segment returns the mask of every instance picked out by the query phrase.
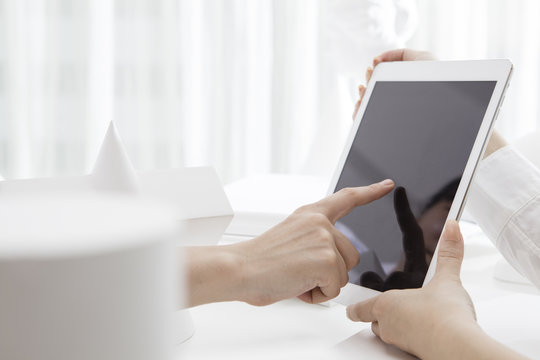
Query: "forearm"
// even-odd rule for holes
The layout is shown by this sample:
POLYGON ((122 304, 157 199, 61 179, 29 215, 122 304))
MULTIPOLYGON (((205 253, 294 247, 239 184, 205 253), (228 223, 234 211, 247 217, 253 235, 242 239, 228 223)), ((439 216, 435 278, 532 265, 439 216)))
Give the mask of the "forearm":
POLYGON ((424 354, 419 354, 422 359, 435 359, 442 360, 446 359, 483 360, 521 360, 526 358, 496 341, 487 335, 475 322, 471 324, 452 326, 446 325, 433 342, 429 351, 424 354))
POLYGON ((208 303, 226 301, 241 300, 242 280, 242 259, 234 250, 234 245, 229 245, 225 246, 213 246, 189 247, 185 249, 187 276, 187 306, 191 307, 208 303))

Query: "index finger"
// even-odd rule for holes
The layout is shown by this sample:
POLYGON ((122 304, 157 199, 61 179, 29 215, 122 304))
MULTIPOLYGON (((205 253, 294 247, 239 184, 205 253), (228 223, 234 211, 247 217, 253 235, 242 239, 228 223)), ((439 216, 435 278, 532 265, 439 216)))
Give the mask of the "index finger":
POLYGON ((344 188, 314 204, 319 208, 320 212, 324 215, 334 224, 337 220, 351 212, 356 207, 367 204, 382 197, 390 192, 394 186, 394 182, 389 179, 368 186, 349 188, 344 188))

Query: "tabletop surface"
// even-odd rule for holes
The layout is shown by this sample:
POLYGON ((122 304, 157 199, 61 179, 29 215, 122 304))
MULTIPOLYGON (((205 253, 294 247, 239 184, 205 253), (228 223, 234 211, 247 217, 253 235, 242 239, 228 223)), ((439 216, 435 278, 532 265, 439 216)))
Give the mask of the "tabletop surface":
MULTIPOLYGON (((369 324, 350 322, 345 315, 345 306, 335 303, 328 307, 308 304, 292 299, 264 307, 257 307, 239 302, 219 303, 200 306, 189 310, 195 324, 195 332, 192 338, 177 347, 177 359, 311 359, 315 358, 338 359, 412 359, 409 355, 383 343, 372 334, 369 324)), ((477 226, 467 221, 461 221, 461 227, 465 241, 465 258, 462 269, 462 280, 475 305, 479 324, 491 336, 517 351, 533 359, 540 359, 540 291, 531 285, 501 281, 494 277, 495 271, 508 271, 507 265, 496 249, 477 226)), ((224 236, 221 243, 229 243, 246 239, 232 236, 224 236)))

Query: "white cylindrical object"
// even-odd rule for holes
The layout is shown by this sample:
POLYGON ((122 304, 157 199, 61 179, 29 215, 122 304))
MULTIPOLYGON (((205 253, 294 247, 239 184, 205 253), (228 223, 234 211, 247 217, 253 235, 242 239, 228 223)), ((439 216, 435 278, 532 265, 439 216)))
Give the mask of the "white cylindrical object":
POLYGON ((21 360, 125 360, 169 359, 174 345, 172 314, 178 303, 176 249, 174 243, 178 231, 173 212, 154 203, 142 200, 137 197, 70 194, 70 197, 45 197, 37 195, 27 198, 0 196, 0 359, 21 360))

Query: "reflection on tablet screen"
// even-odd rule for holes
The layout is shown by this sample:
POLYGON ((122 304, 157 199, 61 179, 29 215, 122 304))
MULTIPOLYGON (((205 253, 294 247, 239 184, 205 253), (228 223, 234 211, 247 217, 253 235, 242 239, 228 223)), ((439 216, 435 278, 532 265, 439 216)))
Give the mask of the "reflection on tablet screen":
POLYGON ((348 187, 367 185, 389 177, 395 181, 397 187, 391 194, 380 200, 356 209, 337 223, 336 227, 347 236, 361 254, 360 263, 349 272, 349 282, 381 291, 392 289, 421 287, 458 187, 496 83, 491 81, 391 82, 380 82, 376 83, 337 184, 335 191, 348 187))

